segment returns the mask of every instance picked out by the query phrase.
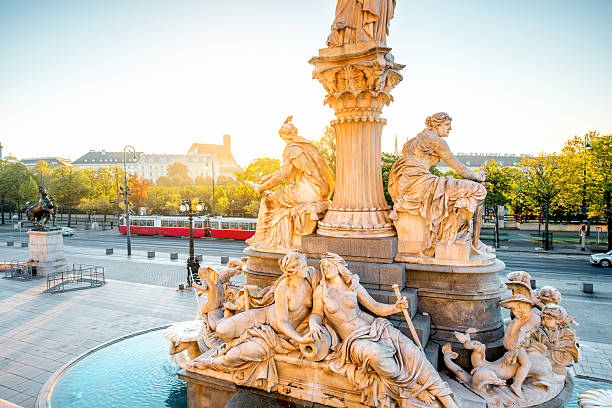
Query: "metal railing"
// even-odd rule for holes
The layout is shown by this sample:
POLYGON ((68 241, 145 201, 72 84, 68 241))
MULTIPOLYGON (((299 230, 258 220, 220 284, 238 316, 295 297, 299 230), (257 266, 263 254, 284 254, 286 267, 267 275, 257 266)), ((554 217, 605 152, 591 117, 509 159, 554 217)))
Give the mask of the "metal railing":
POLYGON ((33 273, 33 267, 27 263, 23 262, 13 261, 8 262, 4 262, 0 263, 0 273, 3 273, 5 278, 27 280, 31 280, 33 273))
POLYGON ((52 293, 62 292, 66 290, 89 288, 103 286, 105 283, 105 272, 103 267, 81 264, 66 265, 62 270, 51 272, 47 274, 47 292, 52 293), (78 286, 79 283, 89 283, 89 286, 78 286), (78 285, 74 287, 66 289, 66 285, 71 285, 73 284, 78 285))

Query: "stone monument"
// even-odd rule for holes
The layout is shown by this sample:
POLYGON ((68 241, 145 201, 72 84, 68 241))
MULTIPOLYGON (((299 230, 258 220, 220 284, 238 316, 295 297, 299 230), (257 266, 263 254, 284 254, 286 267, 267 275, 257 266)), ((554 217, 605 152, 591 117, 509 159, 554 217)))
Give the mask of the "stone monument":
POLYGON ((39 188, 40 197, 39 202, 27 208, 26 213, 28 220, 34 224, 33 228, 27 232, 29 237, 29 257, 28 264, 36 268, 36 274, 39 276, 46 276, 48 272, 51 272, 61 268, 68 263, 64 255, 63 236, 63 232, 55 226, 55 222, 58 209, 54 202, 53 196, 49 195, 46 189, 41 185, 39 188), (48 228, 47 223, 52 219, 52 226, 48 228))
POLYGON ((336 182, 318 150, 299 135, 289 116, 278 132, 286 143, 281 170, 251 185, 259 193, 263 193, 256 232, 245 252, 246 264, 236 262, 233 271, 217 272, 211 268, 201 272, 203 283, 195 288, 208 298, 198 309, 203 331, 196 341, 182 327, 173 327, 166 335, 173 340, 171 353, 189 349, 188 363, 179 375, 188 382, 188 406, 194 408, 229 406, 238 386, 273 393, 274 398, 340 407, 494 407, 508 405, 520 408, 545 403, 552 408, 564 406, 572 386, 565 370, 577 357, 576 343, 556 289, 527 292, 520 273, 506 285, 517 293, 502 301, 503 288, 496 274, 506 267, 479 238, 487 174, 473 172, 457 160, 444 140, 451 129, 451 116, 441 112, 426 118, 426 128, 403 146, 403 156, 393 167, 388 185, 394 208, 385 202, 381 171, 382 109, 392 101, 391 90, 403 79, 385 40, 395 4, 395 0, 338 0, 335 19, 325 48, 309 61, 314 65, 313 75, 327 92, 324 102, 333 109, 337 118, 331 122, 336 134, 336 182), (428 169, 442 158, 466 180, 435 176, 428 169), (516 316, 505 333, 500 305, 511 309, 516 316), (238 269, 246 276, 246 284, 237 285, 228 278, 238 269), (457 381, 437 372, 439 355, 457 381), (279 191, 269 191, 284 181, 293 182, 279 191), (543 319, 531 311, 531 306, 542 307, 543 319))

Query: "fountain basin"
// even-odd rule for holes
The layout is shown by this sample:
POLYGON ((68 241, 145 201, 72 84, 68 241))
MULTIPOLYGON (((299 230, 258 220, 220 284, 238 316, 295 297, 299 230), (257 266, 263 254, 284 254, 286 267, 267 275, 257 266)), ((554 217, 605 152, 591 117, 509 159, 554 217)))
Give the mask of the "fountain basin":
POLYGON ((36 408, 106 408, 110 407, 183 408, 187 406, 185 383, 177 377, 176 373, 179 368, 168 354, 168 342, 162 335, 162 330, 169 326, 163 326, 133 333, 100 345, 74 359, 61 368, 44 384, 35 404, 36 408))

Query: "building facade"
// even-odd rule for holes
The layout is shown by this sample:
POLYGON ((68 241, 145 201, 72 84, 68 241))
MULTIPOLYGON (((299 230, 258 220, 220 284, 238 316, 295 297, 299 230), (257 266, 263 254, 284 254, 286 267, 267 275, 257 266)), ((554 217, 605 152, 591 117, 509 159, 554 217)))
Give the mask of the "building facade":
MULTIPOLYGON (((471 169, 475 170, 484 165, 488 160, 495 160, 505 167, 516 167, 523 157, 532 157, 529 155, 524 154, 518 155, 490 153, 458 153, 456 155, 457 159, 471 169)), ((443 173, 449 170, 452 170, 448 164, 441 160, 439 164, 436 167, 439 171, 443 173)))
MULTIPOLYGON (((148 154, 143 152, 131 153, 126 154, 126 169, 128 173, 156 182, 160 177, 168 175, 168 168, 174 163, 179 162, 187 166, 189 177, 194 180, 199 177, 212 177, 214 172, 215 180, 221 175, 233 177, 233 173, 240 168, 231 153, 231 140, 230 135, 223 135, 223 145, 205 144, 194 143, 186 154, 148 154)), ((123 152, 108 152, 104 150, 98 151, 92 150, 71 163, 76 167, 81 168, 116 167, 123 168, 123 152)))

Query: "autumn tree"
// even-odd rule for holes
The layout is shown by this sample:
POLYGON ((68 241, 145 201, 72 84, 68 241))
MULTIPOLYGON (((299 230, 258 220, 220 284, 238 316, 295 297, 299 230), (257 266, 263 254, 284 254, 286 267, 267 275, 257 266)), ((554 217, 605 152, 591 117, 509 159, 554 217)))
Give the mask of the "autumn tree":
POLYGON ((519 163, 524 175, 524 182, 523 189, 525 196, 540 208, 545 222, 545 249, 549 250, 549 216, 552 207, 559 205, 559 196, 569 188, 574 188, 572 181, 576 169, 565 165, 563 161, 563 157, 555 154, 547 154, 543 153, 534 157, 524 157, 519 163))
POLYGON ((48 191, 55 198, 55 202, 60 210, 64 209, 64 211, 68 210, 68 224, 70 226, 72 210, 77 207, 81 200, 87 197, 91 194, 91 189, 84 172, 71 167, 62 166, 55 169, 51 174, 48 191))
POLYGON ((491 185, 487 187, 487 195, 485 200, 485 204, 494 208, 494 246, 499 249, 499 206, 505 206, 511 200, 512 194, 512 174, 509 168, 503 166, 497 161, 492 159, 486 162, 481 168, 486 174, 486 179, 491 185))
POLYGON ((177 187, 151 186, 147 191, 146 197, 144 203, 144 205, 151 214, 170 215, 176 214, 177 213, 181 198, 181 189, 177 187))
POLYGON ((593 134, 591 139, 589 152, 591 160, 591 165, 589 170, 592 175, 592 182, 593 198, 591 212, 594 215, 601 215, 606 219, 608 239, 608 250, 612 250, 612 202, 612 139, 612 134, 601 136, 598 134, 593 134))
POLYGON ((135 174, 128 175, 128 185, 130 188, 130 201, 133 206, 138 207, 144 206, 147 196, 147 191, 153 183, 149 179, 142 178, 135 174))
POLYGON ((17 207, 17 211, 21 211, 21 205, 28 201, 33 201, 37 199, 38 192, 36 184, 26 166, 21 163, 14 163, 0 162, 0 198, 2 206, 1 213, 2 223, 4 223, 4 207, 6 202, 16 202, 17 207))

